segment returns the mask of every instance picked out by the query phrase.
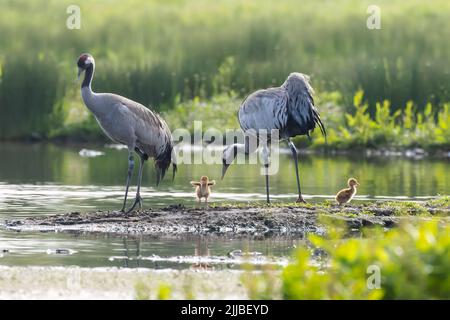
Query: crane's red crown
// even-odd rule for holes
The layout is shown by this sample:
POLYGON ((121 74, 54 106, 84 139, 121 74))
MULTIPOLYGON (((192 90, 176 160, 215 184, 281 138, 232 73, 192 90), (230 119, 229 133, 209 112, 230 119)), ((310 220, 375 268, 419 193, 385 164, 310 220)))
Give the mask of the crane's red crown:
POLYGON ((92 63, 93 57, 89 54, 81 54, 77 62, 78 67, 82 68, 86 68, 86 66, 90 63, 88 62, 92 63))

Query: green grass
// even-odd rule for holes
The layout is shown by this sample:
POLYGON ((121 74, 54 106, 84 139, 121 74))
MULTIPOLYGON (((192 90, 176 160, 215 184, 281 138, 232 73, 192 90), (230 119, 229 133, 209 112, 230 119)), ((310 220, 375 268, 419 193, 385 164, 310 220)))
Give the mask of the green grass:
POLYGON ((429 202, 430 207, 431 206, 444 207, 450 207, 450 196, 447 196, 445 195, 429 202))
MULTIPOLYGON (((390 202, 383 203, 383 207, 389 210, 393 210, 394 215, 400 216, 407 215, 427 215, 430 213, 429 212, 426 206, 422 204, 415 202, 411 202, 407 201, 403 202, 398 202, 388 201, 390 202)), ((440 208, 444 208, 443 206, 440 208)))
POLYGON ((85 119, 77 84, 74 83, 76 69, 75 62, 80 53, 88 51, 96 57, 97 69, 93 90, 116 92, 162 111, 170 110, 179 103, 184 104, 198 96, 207 101, 215 101, 212 97, 233 91, 238 100, 256 89, 280 84, 291 71, 299 71, 312 75, 312 84, 319 93, 340 91, 342 99, 341 110, 351 112, 353 95, 360 87, 364 90, 369 107, 367 112, 375 116, 377 101, 390 100, 393 113, 405 106, 410 99, 420 111, 430 102, 436 113, 449 99, 449 26, 450 3, 446 0, 380 1, 382 30, 367 30, 366 25, 368 0, 317 1, 221 0, 121 1, 117 0, 77 1, 81 8, 81 30, 69 30, 64 26, 67 18, 66 8, 72 0, 1 1, 0 28, 2 35, 0 48, 0 139, 18 138, 33 134, 44 137, 58 135, 69 124, 85 119))
POLYGON ((372 215, 381 209, 394 216, 404 216, 413 215, 430 216, 437 213, 443 213, 444 216, 448 216, 450 208, 449 196, 441 196, 435 199, 424 202, 398 201, 367 201, 363 203, 353 202, 340 207, 334 202, 327 200, 323 202, 315 203, 289 203, 277 202, 268 204, 264 201, 258 202, 253 201, 245 203, 239 202, 225 202, 209 204, 208 207, 212 209, 228 208, 229 209, 260 208, 274 209, 281 208, 305 208, 310 209, 314 212, 319 213, 330 213, 330 209, 340 209, 340 212, 334 213, 347 217, 356 217, 355 212, 348 212, 345 208, 356 208, 361 210, 357 214, 363 214, 372 215))

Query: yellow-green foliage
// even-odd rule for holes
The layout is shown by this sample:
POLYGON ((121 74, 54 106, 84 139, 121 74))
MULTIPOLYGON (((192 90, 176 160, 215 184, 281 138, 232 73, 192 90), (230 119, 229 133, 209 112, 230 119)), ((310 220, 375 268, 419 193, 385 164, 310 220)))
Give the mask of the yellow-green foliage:
POLYGON ((282 276, 282 294, 285 299, 450 299, 450 226, 440 226, 438 221, 422 222, 418 226, 407 225, 389 231, 384 234, 380 231, 373 234, 367 239, 351 239, 341 240, 340 232, 331 232, 331 236, 327 239, 314 235, 309 237, 314 246, 323 249, 328 255, 328 260, 325 266, 311 265, 311 253, 306 249, 301 249, 296 252, 295 261, 284 269, 282 276), (380 270, 380 287, 371 289, 368 284, 374 284, 372 276, 371 265, 380 270))
POLYGON ((148 300, 152 298, 151 294, 153 290, 156 293, 156 299, 161 300, 167 300, 172 298, 172 289, 170 285, 163 283, 156 284, 152 282, 150 278, 146 279, 137 281, 134 286, 135 296, 135 300, 148 300))
POLYGON ((170 286, 165 284, 161 284, 158 289, 158 297, 157 295, 158 300, 166 300, 171 299, 172 291, 172 290, 170 286))
POLYGON ((398 108, 393 112, 390 101, 385 100, 381 103, 377 102, 374 116, 370 116, 368 103, 363 101, 364 92, 360 90, 354 95, 353 110, 345 115, 345 121, 341 117, 329 116, 326 109, 322 112, 328 133, 327 143, 324 138, 317 135, 313 145, 319 147, 327 146, 334 148, 370 147, 374 148, 385 147, 421 147, 425 148, 450 147, 450 111, 449 104, 445 103, 441 108, 437 108, 428 103, 423 112, 416 109, 410 100, 404 109, 398 108))

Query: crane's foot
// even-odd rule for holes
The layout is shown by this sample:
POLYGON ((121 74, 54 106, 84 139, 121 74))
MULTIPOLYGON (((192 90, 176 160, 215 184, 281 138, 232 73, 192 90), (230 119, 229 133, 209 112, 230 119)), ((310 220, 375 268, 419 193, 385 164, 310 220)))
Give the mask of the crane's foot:
POLYGON ((296 201, 296 203, 308 203, 303 199, 304 198, 300 195, 296 201))
POLYGON ((125 214, 129 214, 131 212, 135 210, 133 209, 135 209, 137 205, 139 205, 139 209, 143 208, 142 207, 142 199, 140 195, 138 194, 136 197, 134 202, 131 208, 125 212, 125 214))
POLYGON ((126 213, 126 198, 125 201, 124 201, 122 209, 118 212, 122 213, 126 213))

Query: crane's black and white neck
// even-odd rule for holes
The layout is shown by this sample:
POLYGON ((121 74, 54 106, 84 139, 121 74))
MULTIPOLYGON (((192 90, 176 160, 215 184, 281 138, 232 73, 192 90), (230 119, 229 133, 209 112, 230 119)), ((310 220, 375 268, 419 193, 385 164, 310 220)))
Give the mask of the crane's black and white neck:
POLYGON ((109 111, 108 105, 103 103, 98 99, 98 95, 93 91, 91 86, 95 70, 95 61, 93 57, 89 54, 82 54, 78 60, 77 64, 78 66, 78 78, 84 71, 85 73, 84 78, 81 87, 81 93, 83 101, 89 110, 95 115, 98 120, 109 111))
POLYGON ((81 88, 86 88, 92 91, 91 86, 93 76, 95 68, 95 61, 93 57, 91 55, 87 54, 82 54, 78 60, 77 64, 79 69, 78 70, 78 77, 80 76, 83 71, 85 71, 85 77, 82 83, 81 88))

